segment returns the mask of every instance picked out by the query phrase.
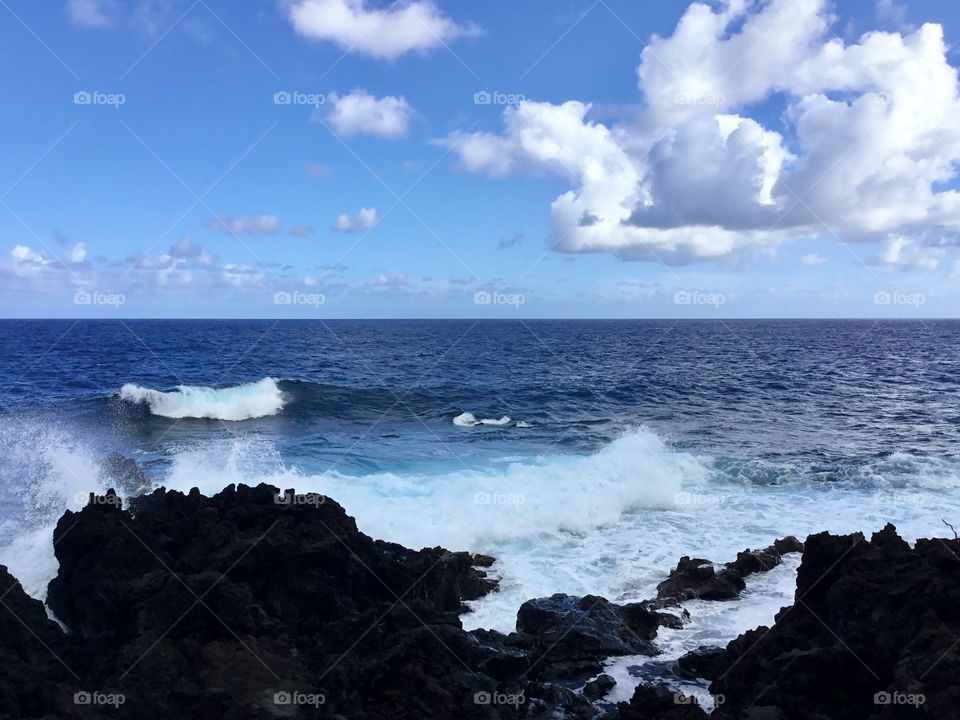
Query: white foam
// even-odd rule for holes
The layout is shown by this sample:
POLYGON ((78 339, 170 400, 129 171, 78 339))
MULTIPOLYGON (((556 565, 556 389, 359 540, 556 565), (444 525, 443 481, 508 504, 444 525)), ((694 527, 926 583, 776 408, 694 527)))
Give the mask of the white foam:
POLYGON ((0 560, 21 583, 29 594, 40 599, 45 598, 47 582, 55 576, 58 566, 53 551, 52 537, 56 523, 65 510, 78 510, 84 506, 91 491, 102 493, 107 489, 107 484, 92 448, 75 436, 60 428, 43 423, 5 420, 0 426, 0 460, 5 484, 16 491, 16 503, 10 506, 0 527, 0 560))
POLYGON ((655 642, 660 654, 655 656, 632 656, 610 659, 605 663, 604 672, 614 677, 618 683, 603 700, 612 703, 630 700, 640 679, 629 668, 637 668, 647 681, 652 677, 664 682, 674 690, 696 698, 697 702, 708 712, 713 709, 714 699, 706 689, 707 683, 702 680, 681 680, 672 675, 659 675, 652 668, 678 659, 684 654, 701 646, 722 647, 747 629, 772 625, 778 610, 792 603, 801 556, 798 552, 784 555, 783 563, 770 571, 754 574, 746 578, 746 588, 737 601, 727 602, 692 600, 681 604, 690 614, 689 621, 677 629, 660 627, 655 642))
MULTIPOLYGON (((894 468, 880 463, 856 480, 831 482, 794 480, 778 485, 752 483, 715 470, 713 459, 671 449, 649 430, 637 429, 589 456, 550 456, 465 464, 458 462, 427 472, 382 472, 354 476, 332 471, 309 475, 285 464, 271 442, 255 436, 205 439, 174 449, 168 475, 155 481, 184 492, 197 485, 208 496, 230 484, 267 482, 279 487, 325 493, 343 505, 366 534, 415 548, 439 546, 494 555, 502 589, 472 604, 473 612, 463 618, 465 626, 512 631, 517 609, 525 600, 558 592, 603 595, 619 603, 654 597, 656 586, 682 555, 705 557, 718 562, 730 561, 744 547, 763 547, 787 533, 802 538, 813 532, 873 532, 891 520, 906 539, 949 535, 940 518, 960 517, 960 496, 942 490, 958 483, 955 467, 913 459, 910 467, 894 468)), ((14 439, 28 443, 19 452, 0 437, 0 461, 21 452, 25 464, 41 459, 43 483, 34 483, 35 518, 18 519, 18 527, 2 527, 0 558, 39 597, 56 569, 51 542, 52 525, 66 507, 82 505, 81 493, 105 488, 94 458, 101 456, 54 432, 27 439, 13 432, 14 439)), ((792 586, 770 601, 786 605, 792 601, 792 586)))
POLYGON ((503 416, 498 419, 477 418, 471 412, 464 412, 457 416, 453 420, 453 424, 462 427, 472 427, 480 425, 505 426, 510 424, 513 420, 508 416, 503 416))
POLYGON ((201 418, 237 421, 274 415, 280 412, 284 405, 284 396, 275 379, 269 377, 256 382, 225 388, 178 386, 172 392, 164 392, 131 384, 124 385, 120 391, 120 398, 135 403, 147 403, 152 414, 169 418, 201 418))

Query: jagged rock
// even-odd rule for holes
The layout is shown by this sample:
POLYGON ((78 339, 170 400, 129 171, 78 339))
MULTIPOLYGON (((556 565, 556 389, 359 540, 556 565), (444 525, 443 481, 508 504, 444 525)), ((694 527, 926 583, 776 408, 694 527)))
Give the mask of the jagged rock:
POLYGON ((758 572, 768 571, 782 562, 782 555, 791 552, 802 552, 804 545, 792 536, 776 540, 770 547, 755 551, 748 549, 740 552, 734 561, 721 566, 704 559, 694 559, 684 556, 667 578, 657 586, 658 600, 664 603, 679 602, 695 598, 706 600, 728 600, 737 597, 746 585, 743 578, 758 572))
POLYGON ((682 601, 696 598, 707 600, 725 600, 735 598, 745 587, 745 583, 739 573, 724 566, 718 567, 708 560, 691 558, 684 556, 667 578, 657 586, 657 596, 661 599, 672 598, 682 601))
POLYGON ((611 676, 607 674, 600 674, 599 676, 585 684, 583 691, 583 695, 589 700, 594 701, 601 699, 616 685, 616 680, 611 676))
POLYGON ((0 565, 0 720, 18 720, 22 718, 39 718, 57 713, 67 696, 67 686, 71 678, 70 660, 66 655, 66 639, 56 624, 48 619, 42 603, 27 596, 19 582, 11 576, 5 566, 0 565))
POLYGON ((586 596, 579 598, 563 594, 556 594, 548 598, 541 598, 525 602, 518 611, 517 632, 532 639, 525 643, 532 654, 542 658, 539 676, 564 679, 595 675, 599 672, 601 661, 607 657, 639 654, 652 655, 656 652, 651 642, 659 625, 659 618, 641 603, 618 605, 598 596, 586 596))
POLYGON ((724 694, 726 701, 714 717, 792 720, 823 718, 833 720, 885 720, 904 717, 952 718, 960 705, 960 686, 956 684, 960 663, 953 646, 960 633, 960 540, 919 540, 912 549, 889 524, 868 541, 861 535, 835 536, 824 533, 808 537, 799 569, 795 604, 780 611, 772 628, 751 630, 730 643, 719 661, 723 669, 711 685, 711 692, 724 694))
POLYGON ((696 703, 693 698, 671 689, 664 684, 650 687, 641 685, 637 687, 629 703, 625 702, 618 703, 618 720, 707 720, 708 716, 696 703))
MULTIPOLYGON (((112 491, 60 519, 53 536, 60 571, 49 587, 48 605, 70 631, 66 635, 4 569, 0 567, 0 720, 159 719, 213 717, 229 720, 330 717, 357 720, 552 718, 556 720, 596 720, 607 712, 591 702, 609 692, 611 679, 599 673, 607 656, 655 653, 652 641, 676 595, 621 606, 600 597, 556 595, 523 603, 514 634, 463 630, 459 617, 464 601, 496 588, 473 555, 436 548, 416 551, 367 537, 339 505, 328 498, 240 485, 211 497, 160 490, 136 499, 132 515, 112 491), (76 695, 124 698, 114 706, 74 701, 76 695), (572 680, 595 678, 576 694, 572 680)), ((711 716, 717 720, 893 720, 925 712, 929 718, 952 718, 960 704, 956 640, 960 635, 960 540, 921 540, 911 549, 890 525, 867 542, 862 536, 813 535, 806 542, 794 605, 779 612, 775 626, 746 632, 719 653, 703 648, 680 659, 677 672, 712 679, 711 692, 725 699, 711 716)), ((685 557, 665 584, 672 593, 727 597, 742 573, 798 547, 790 538, 720 569, 685 557)), ((615 710, 620 719, 704 720, 702 709, 665 687, 641 687, 615 710)))
POLYGON ((722 661, 727 651, 721 647, 701 646, 686 653, 677 660, 676 674, 689 679, 703 678, 712 681, 722 670, 722 661))

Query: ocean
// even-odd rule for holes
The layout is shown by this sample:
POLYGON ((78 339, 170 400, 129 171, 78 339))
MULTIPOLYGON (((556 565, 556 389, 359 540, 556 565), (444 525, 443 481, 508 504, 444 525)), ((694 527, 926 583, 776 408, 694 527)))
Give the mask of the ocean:
MULTIPOLYGON (((502 590, 474 603, 463 624, 509 631, 522 601, 558 592, 600 594, 618 602, 647 598, 683 554, 727 562, 745 547, 760 547, 783 535, 876 530, 892 521, 906 538, 953 535, 943 520, 960 526, 960 321, 68 321, 0 321, 0 559, 36 598, 56 572, 51 529, 64 510, 81 508, 88 492, 110 486, 103 459, 114 451, 138 461, 156 486, 213 493, 234 482, 326 493, 345 507, 365 533, 416 548, 435 545, 494 555, 502 590)), ((796 558, 751 582, 741 602, 703 604, 688 632, 659 638, 667 656, 702 643, 723 643, 792 602, 796 558)))

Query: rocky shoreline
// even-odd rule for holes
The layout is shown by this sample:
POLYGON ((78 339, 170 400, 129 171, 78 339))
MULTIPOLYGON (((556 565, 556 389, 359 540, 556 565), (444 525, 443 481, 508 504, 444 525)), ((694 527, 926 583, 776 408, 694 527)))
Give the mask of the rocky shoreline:
POLYGON ((619 605, 601 597, 556 595, 527 601, 518 609, 516 632, 464 631, 460 618, 466 602, 496 591, 497 583, 487 574, 493 558, 433 548, 416 551, 365 536, 339 504, 323 496, 239 485, 211 497, 160 490, 138 497, 126 509, 114 493, 92 497, 83 511, 64 513, 53 534, 59 572, 49 586, 47 606, 29 597, 3 566, 0 574, 0 720, 66 718, 356 718, 362 720, 421 718, 717 719, 782 720, 883 720, 909 717, 960 718, 960 540, 919 540, 912 549, 889 525, 872 537, 813 535, 803 543, 789 537, 723 565, 684 556, 649 601, 619 605), (736 601, 749 575, 775 567, 789 552, 803 552, 794 604, 781 610, 773 627, 747 631, 724 648, 702 648, 679 659, 673 671, 678 679, 707 680, 718 705, 711 715, 666 685, 638 687, 629 703, 603 702, 616 681, 603 673, 604 661, 617 656, 655 655, 658 628, 684 625, 684 599, 736 601))

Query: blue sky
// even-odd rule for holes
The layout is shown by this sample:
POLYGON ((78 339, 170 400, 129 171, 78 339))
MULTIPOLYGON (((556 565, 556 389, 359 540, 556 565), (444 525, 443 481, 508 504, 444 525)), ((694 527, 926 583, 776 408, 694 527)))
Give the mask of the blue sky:
POLYGON ((948 2, 794 0, 802 16, 788 16, 783 0, 638 3, 631 0, 393 4, 363 0, 122 0, 3 1, 0 5, 4 133, 0 181, 0 314, 9 317, 931 317, 960 315, 956 234, 960 224, 954 169, 960 157, 956 83, 958 11, 948 2))

